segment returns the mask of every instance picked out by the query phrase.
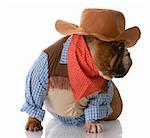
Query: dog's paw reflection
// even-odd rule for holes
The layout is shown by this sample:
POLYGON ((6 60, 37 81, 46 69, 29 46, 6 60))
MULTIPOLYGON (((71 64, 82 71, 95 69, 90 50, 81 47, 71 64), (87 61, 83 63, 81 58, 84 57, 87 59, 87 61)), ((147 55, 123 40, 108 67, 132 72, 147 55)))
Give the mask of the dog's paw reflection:
POLYGON ((54 119, 53 119, 49 121, 45 129, 45 138, 60 138, 58 137, 65 138, 110 138, 111 135, 111 138, 122 138, 122 130, 121 125, 119 121, 120 120, 112 121, 108 121, 104 122, 102 121, 101 123, 105 129, 104 130, 102 133, 87 133, 84 125, 80 126, 77 126, 65 125, 58 121, 54 119))
POLYGON ((43 133, 42 131, 35 132, 27 131, 24 133, 26 134, 26 138, 41 138, 41 137, 43 133))

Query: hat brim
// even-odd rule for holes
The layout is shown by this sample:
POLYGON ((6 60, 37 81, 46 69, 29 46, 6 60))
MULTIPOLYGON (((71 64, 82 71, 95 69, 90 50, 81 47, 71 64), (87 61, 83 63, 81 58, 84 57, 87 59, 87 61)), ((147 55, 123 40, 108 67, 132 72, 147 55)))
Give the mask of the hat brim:
POLYGON ((140 29, 136 26, 129 28, 123 31, 117 36, 112 38, 113 37, 109 37, 101 34, 93 33, 89 33, 87 32, 82 28, 77 25, 61 20, 57 20, 55 24, 55 27, 58 32, 64 35, 70 35, 74 34, 85 35, 92 35, 103 41, 109 42, 112 41, 121 41, 125 42, 125 46, 128 48, 134 46, 137 42, 140 37, 140 33, 141 35, 140 29))

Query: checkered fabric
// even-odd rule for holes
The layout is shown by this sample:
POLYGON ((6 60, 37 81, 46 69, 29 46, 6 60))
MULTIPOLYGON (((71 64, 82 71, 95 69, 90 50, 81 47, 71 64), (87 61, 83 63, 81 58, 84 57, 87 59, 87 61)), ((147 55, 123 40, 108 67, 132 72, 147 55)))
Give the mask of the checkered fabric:
POLYGON ((63 64, 67 64, 68 62, 68 47, 70 43, 72 36, 70 36, 66 41, 64 45, 63 44, 63 49, 62 49, 60 63, 63 64))
POLYGON ((65 117, 58 115, 54 113, 50 113, 54 116, 54 118, 60 121, 65 124, 72 125, 81 125, 85 123, 85 115, 83 115, 79 117, 65 117))
POLYGON ((87 108, 85 108, 84 113, 85 114, 79 117, 65 117, 58 115, 54 113, 51 114, 56 118, 56 119, 61 121, 63 123, 73 125, 81 125, 85 123, 86 122, 93 122, 98 119, 102 119, 109 116, 112 112, 112 107, 111 109, 110 103, 111 103, 114 92, 114 90, 113 85, 111 81, 109 81, 108 86, 108 93, 106 93, 100 92, 98 95, 91 99, 89 101, 87 108))
POLYGON ((48 57, 46 53, 42 52, 31 68, 27 76, 26 81, 25 97, 26 101, 23 106, 21 110, 26 112, 31 116, 36 118, 41 121, 42 121, 44 116, 45 112, 42 108, 43 104, 43 102, 45 99, 47 95, 48 71, 48 63, 47 59, 48 57))
POLYGON ((112 108, 111 108, 110 104, 112 100, 114 92, 113 84, 110 80, 108 83, 108 93, 102 92, 98 92, 100 93, 93 98, 91 99, 90 100, 88 104, 88 107, 84 110, 85 116, 85 121, 88 122, 92 122, 98 119, 102 119, 109 116, 109 114, 110 116, 112 112, 112 108))

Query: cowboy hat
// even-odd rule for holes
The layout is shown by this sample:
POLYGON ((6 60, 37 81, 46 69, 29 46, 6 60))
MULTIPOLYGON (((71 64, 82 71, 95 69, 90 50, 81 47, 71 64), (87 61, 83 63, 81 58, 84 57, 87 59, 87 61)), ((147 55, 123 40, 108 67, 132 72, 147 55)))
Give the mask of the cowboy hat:
POLYGON ((85 9, 82 14, 80 22, 80 26, 61 20, 57 20, 55 26, 57 31, 62 34, 65 35, 79 34, 80 35, 90 35, 94 36, 100 40, 108 42, 113 41, 121 41, 125 42, 125 46, 128 48, 129 47, 131 47, 136 44, 136 43, 140 37, 140 29, 136 26, 126 29, 125 28, 125 20, 124 16, 121 12, 113 10, 107 9, 85 9))

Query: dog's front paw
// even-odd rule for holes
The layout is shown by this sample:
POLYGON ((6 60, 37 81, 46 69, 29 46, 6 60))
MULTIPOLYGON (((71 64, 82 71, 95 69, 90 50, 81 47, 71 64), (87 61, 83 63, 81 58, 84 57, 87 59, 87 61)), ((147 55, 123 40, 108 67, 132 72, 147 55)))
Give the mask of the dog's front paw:
POLYGON ((85 126, 86 132, 91 133, 101 133, 103 131, 103 127, 101 123, 98 121, 94 121, 96 122, 86 123, 85 122, 85 126))
POLYGON ((30 117, 29 116, 28 121, 26 124, 25 128, 26 130, 35 132, 36 131, 41 131, 43 128, 40 121, 35 118, 30 117))

